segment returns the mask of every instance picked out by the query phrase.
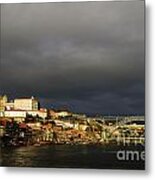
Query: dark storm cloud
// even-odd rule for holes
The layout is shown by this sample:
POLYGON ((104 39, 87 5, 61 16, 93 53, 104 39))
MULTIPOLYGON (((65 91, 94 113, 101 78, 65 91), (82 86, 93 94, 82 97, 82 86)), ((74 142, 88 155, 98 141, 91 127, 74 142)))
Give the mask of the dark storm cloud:
POLYGON ((26 95, 35 95, 39 97, 43 103, 48 106, 54 105, 67 105, 75 111, 91 113, 144 113, 144 8, 144 2, 140 1, 134 2, 130 1, 128 2, 108 2, 74 3, 58 3, 2 5, 1 12, 1 44, 2 48, 1 63, 1 80, 2 82, 1 91, 15 96, 26 95))

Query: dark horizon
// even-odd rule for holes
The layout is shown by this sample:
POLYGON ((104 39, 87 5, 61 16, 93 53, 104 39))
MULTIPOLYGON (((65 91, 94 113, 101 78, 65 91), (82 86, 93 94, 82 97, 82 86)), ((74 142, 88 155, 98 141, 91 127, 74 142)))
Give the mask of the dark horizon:
POLYGON ((96 2, 54 3, 5 4, 1 5, 1 52, 0 81, 1 79, 0 94, 7 94, 10 99, 17 98, 21 96, 36 96, 40 101, 42 106, 47 108, 56 107, 67 107, 75 112, 82 112, 88 114, 145 114, 145 63, 144 40, 144 1, 106 2, 96 2))

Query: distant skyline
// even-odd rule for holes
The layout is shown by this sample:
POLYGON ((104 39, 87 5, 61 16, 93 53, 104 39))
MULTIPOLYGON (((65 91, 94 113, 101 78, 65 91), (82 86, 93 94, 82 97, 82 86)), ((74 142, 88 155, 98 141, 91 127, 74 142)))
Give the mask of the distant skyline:
POLYGON ((144 35, 144 1, 108 2, 103 2, 49 3, 33 4, 9 4, 1 5, 1 50, 0 79, 1 83, 0 90, 0 94, 6 94, 12 99, 16 97, 27 96, 36 96, 40 101, 42 106, 48 107, 67 107, 75 112, 82 112, 88 114, 144 114, 145 108, 145 68, 144 35))

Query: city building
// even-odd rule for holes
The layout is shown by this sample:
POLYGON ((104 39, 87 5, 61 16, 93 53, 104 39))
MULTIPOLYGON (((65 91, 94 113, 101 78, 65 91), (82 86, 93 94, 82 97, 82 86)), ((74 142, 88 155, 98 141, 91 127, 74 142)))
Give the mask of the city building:
POLYGON ((30 115, 34 117, 38 116, 39 117, 43 119, 45 119, 47 116, 47 109, 42 109, 38 110, 31 110, 27 111, 27 115, 30 115))
POLYGON ((23 98, 19 98, 14 100, 14 109, 17 110, 23 110, 27 111, 38 110, 39 108, 39 103, 37 99, 36 100, 33 96, 30 98, 25 97, 23 98))
POLYGON ((51 109, 53 110, 49 110, 49 116, 53 117, 54 118, 60 118, 58 117, 62 118, 67 117, 72 115, 72 113, 67 110, 55 110, 51 109))
POLYGON ((1 112, 7 110, 13 110, 14 108, 14 103, 15 102, 11 101, 9 103, 8 98, 6 95, 2 95, 4 96, 0 96, 0 110, 1 112))
POLYGON ((4 116, 6 118, 11 118, 15 120, 16 121, 21 122, 25 120, 26 116, 26 111, 18 110, 8 110, 4 111, 3 117, 4 116))
POLYGON ((49 117, 53 118, 57 117, 56 112, 52 109, 50 109, 48 113, 49 115, 49 117))
POLYGON ((5 111, 5 107, 8 100, 7 96, 6 95, 2 95, 1 97, 0 95, 0 111, 5 111))
POLYGON ((8 99, 6 95, 2 96, 0 96, 0 117, 3 118, 9 118, 13 119, 17 121, 24 121, 26 117, 26 116, 30 115, 34 117, 38 116, 39 117, 43 119, 45 119, 47 116, 47 109, 44 108, 40 109, 39 107, 39 103, 37 99, 33 97, 29 98, 28 97, 20 98, 16 98, 16 99, 12 101, 8 101, 8 99))
POLYGON ((73 113, 72 112, 72 117, 74 117, 78 119, 85 119, 86 117, 86 115, 85 114, 73 113))
POLYGON ((71 113, 67 111, 60 111, 56 113, 58 117, 66 117, 71 115, 71 113))
POLYGON ((13 110, 14 108, 14 102, 12 101, 8 102, 5 104, 5 109, 8 110, 13 110))

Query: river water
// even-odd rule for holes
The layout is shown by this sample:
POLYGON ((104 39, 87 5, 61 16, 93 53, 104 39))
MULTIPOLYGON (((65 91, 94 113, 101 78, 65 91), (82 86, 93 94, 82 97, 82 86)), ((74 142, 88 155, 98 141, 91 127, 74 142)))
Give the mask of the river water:
POLYGON ((140 159, 128 160, 124 159, 118 160, 117 153, 119 150, 125 151, 130 150, 140 152, 144 151, 144 147, 138 146, 128 146, 122 147, 124 146, 108 145, 53 145, 38 146, 40 147, 32 146, 23 147, 15 148, 2 148, 1 153, 1 166, 12 167, 33 167, 68 168, 83 168, 106 169, 141 169, 141 170, 145 168, 145 164, 144 160, 140 159))

